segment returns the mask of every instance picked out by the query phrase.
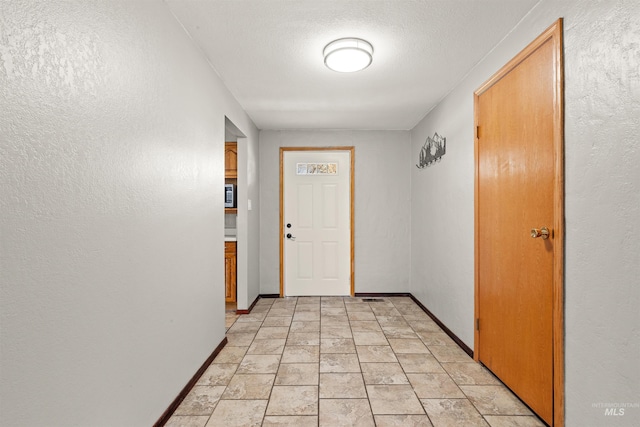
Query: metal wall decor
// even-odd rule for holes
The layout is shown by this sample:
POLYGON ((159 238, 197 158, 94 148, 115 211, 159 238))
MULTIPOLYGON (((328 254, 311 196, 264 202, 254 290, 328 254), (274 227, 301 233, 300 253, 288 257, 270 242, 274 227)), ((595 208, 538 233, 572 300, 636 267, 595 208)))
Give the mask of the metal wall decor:
POLYGON ((441 136, 436 132, 433 137, 428 137, 424 145, 420 151, 418 164, 416 165, 418 169, 422 169, 440 161, 442 157, 446 152, 446 138, 441 136))

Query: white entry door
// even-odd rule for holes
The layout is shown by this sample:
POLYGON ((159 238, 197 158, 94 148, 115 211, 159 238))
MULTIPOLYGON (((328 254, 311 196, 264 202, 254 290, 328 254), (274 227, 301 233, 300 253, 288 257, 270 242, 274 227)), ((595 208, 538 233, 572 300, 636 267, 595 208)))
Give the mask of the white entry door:
POLYGON ((316 151, 288 151, 283 151, 283 219, 282 229, 283 233, 283 288, 285 296, 334 296, 351 294, 351 151, 346 150, 316 151))

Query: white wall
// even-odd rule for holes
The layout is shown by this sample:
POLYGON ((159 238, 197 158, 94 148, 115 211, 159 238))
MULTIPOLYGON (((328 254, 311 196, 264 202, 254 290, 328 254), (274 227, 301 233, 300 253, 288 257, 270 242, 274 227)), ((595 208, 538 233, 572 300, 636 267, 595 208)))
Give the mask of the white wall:
POLYGON ((294 146, 355 146, 355 292, 409 292, 409 209, 410 205, 409 178, 409 152, 410 144, 408 131, 276 131, 262 130, 260 134, 260 189, 261 193, 260 250, 261 257, 260 272, 261 294, 279 293, 279 148, 294 146))
POLYGON ((640 153, 637 146, 640 133, 640 3, 633 1, 615 1, 543 0, 498 47, 481 62, 446 99, 412 130, 412 155, 415 159, 425 139, 436 131, 447 137, 447 153, 441 163, 424 171, 412 172, 412 262, 411 291, 470 347, 473 343, 473 91, 559 17, 564 17, 565 84, 566 250, 565 292, 566 426, 640 426, 640 408, 627 408, 623 416, 604 416, 605 409, 593 406, 602 403, 639 403, 640 389, 640 317, 638 313, 640 265, 640 153))
POLYGON ((13 426, 96 425, 150 425, 157 419, 224 337, 223 199, 224 165, 223 150, 225 114, 244 131, 255 154, 258 132, 161 1, 106 1, 90 2, 4 1, 0 3, 0 312, 1 317, 0 424, 13 426))

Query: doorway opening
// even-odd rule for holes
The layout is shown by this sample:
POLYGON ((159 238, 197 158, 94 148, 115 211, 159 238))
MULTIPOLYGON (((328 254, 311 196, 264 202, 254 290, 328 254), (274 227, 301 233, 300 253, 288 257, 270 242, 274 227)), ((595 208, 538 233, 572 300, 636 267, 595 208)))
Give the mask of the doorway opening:
POLYGON ((225 219, 224 223, 225 239, 225 312, 229 315, 235 314, 239 309, 247 308, 247 223, 247 178, 246 139, 244 134, 229 118, 225 117, 225 142, 224 146, 225 154, 225 219))

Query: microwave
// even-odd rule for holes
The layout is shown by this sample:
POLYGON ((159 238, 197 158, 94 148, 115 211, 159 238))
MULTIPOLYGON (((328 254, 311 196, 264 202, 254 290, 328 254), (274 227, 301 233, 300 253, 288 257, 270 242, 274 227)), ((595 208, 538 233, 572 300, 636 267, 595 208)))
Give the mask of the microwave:
POLYGON ((225 184, 225 208, 233 208, 237 207, 236 192, 236 185, 232 184, 225 184))

